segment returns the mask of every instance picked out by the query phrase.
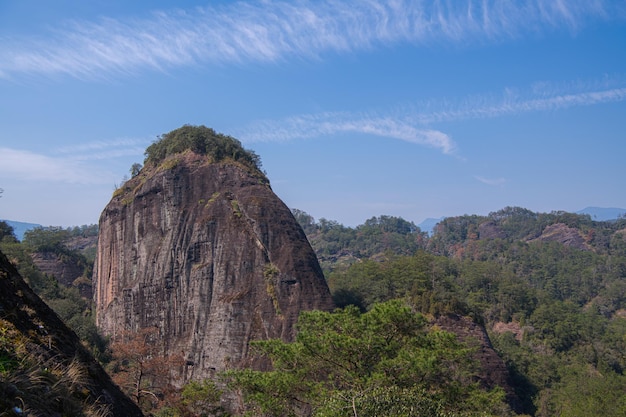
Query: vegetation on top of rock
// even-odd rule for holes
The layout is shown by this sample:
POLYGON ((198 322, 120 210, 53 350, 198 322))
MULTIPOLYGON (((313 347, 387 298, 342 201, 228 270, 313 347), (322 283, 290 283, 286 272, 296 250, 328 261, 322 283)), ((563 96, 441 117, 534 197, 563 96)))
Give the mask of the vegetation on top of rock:
POLYGON ((257 171, 261 171, 261 159, 255 152, 244 148, 239 140, 216 132, 212 129, 205 126, 184 125, 184 126, 162 135, 145 150, 145 164, 151 163, 157 165, 169 156, 189 150, 200 155, 206 155, 216 162, 229 159, 239 162, 257 171))

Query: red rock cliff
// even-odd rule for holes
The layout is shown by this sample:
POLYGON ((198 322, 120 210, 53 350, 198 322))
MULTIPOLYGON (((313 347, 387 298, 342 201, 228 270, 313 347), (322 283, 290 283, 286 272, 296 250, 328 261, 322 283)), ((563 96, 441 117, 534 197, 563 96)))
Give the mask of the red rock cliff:
POLYGON ((254 339, 275 338, 290 340, 294 335, 294 325, 301 310, 317 309, 328 310, 333 307, 331 296, 316 257, 303 232, 288 208, 272 191, 266 177, 231 160, 212 164, 207 157, 187 151, 168 158, 159 165, 145 168, 117 191, 100 218, 97 258, 94 270, 94 298, 97 310, 97 324, 107 335, 115 335, 124 330, 134 330, 155 326, 159 329, 165 354, 182 354, 186 361, 184 380, 210 377, 215 371, 245 363, 249 342, 254 339))

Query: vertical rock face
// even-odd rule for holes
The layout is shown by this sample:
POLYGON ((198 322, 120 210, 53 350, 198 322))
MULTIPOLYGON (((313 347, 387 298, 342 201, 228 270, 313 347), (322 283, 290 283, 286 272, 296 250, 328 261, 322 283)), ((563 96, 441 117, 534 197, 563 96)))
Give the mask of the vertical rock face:
POLYGON ((97 324, 106 334, 114 336, 122 331, 153 327, 159 328, 165 353, 182 355, 186 362, 184 380, 210 377, 215 371, 246 363, 249 341, 254 339, 277 338, 288 340, 294 336, 294 325, 301 310, 317 309, 328 310, 334 306, 316 257, 303 232, 288 209, 272 191, 265 177, 234 162, 210 163, 207 157, 187 151, 170 157, 158 166, 145 168, 116 192, 100 217, 97 259, 94 271, 94 298, 97 310, 97 324))

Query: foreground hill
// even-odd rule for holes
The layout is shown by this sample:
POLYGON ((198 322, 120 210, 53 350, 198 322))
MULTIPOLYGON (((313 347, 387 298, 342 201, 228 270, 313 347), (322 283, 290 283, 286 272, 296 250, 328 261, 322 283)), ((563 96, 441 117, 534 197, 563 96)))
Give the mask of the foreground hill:
POLYGON ((15 268, 0 251, 0 353, 0 415, 56 416, 61 415, 84 416, 142 416, 140 410, 112 383, 110 378, 85 349, 77 337, 59 318, 25 283, 15 268))

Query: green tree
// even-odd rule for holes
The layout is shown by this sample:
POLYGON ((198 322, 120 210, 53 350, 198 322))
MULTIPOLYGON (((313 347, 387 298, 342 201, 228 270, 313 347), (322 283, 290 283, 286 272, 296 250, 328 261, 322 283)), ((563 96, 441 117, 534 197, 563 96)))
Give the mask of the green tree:
POLYGON ((64 242, 69 238, 69 231, 60 227, 37 227, 27 231, 24 234, 23 243, 28 246, 37 251, 45 251, 58 252, 64 250, 64 242))
POLYGON ((222 410, 219 403, 222 392, 213 381, 205 380, 201 382, 195 381, 191 381, 184 386, 181 393, 181 404, 187 411, 193 415, 221 415, 222 410))
POLYGON ((142 168, 142 165, 139 163, 133 163, 130 169, 131 178, 132 178, 138 175, 140 172, 142 168))
POLYGON ((158 137, 157 141, 153 142, 145 151, 145 163, 158 164, 169 156, 190 150, 195 153, 202 155, 206 155, 217 163, 227 158, 239 162, 260 173, 261 169, 261 159, 253 150, 244 149, 240 141, 232 137, 218 133, 212 129, 205 126, 186 125, 158 137))
POLYGON ((14 228, 4 221, 0 221, 0 242, 4 241, 7 243, 16 243, 17 239, 14 233, 14 228))
POLYGON ((400 300, 377 304, 367 313, 362 313, 353 305, 332 313, 314 311, 302 313, 298 323, 298 333, 294 344, 275 340, 254 342, 254 348, 271 360, 274 369, 266 372, 247 370, 231 371, 227 373, 234 387, 242 391, 253 412, 276 416, 304 415, 327 416, 374 416, 383 414, 400 416, 487 415, 508 415, 508 407, 504 405, 502 390, 482 391, 474 381, 475 369, 471 358, 472 350, 457 341, 455 336, 449 333, 428 328, 424 317, 414 312, 400 300))

